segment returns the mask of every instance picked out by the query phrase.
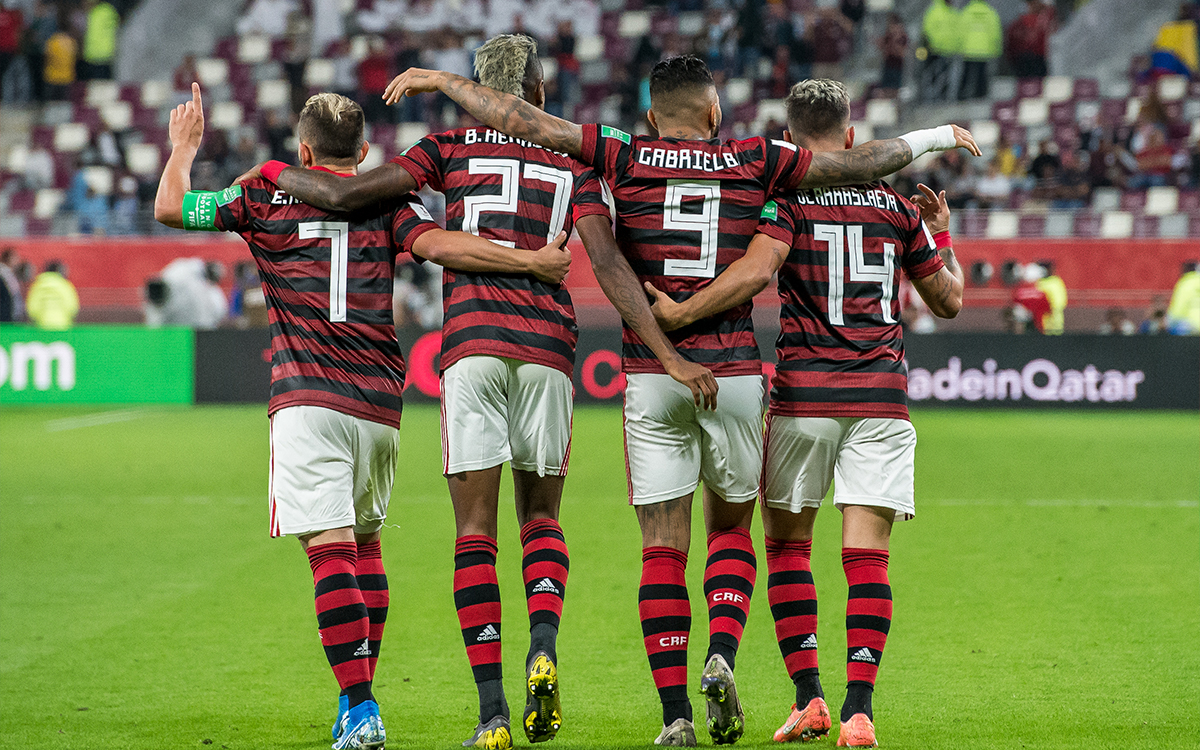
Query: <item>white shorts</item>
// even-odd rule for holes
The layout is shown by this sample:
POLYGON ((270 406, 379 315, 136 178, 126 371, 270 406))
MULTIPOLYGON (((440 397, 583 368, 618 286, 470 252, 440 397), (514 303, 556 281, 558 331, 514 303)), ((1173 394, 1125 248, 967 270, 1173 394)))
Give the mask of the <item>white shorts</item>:
POLYGON ((442 374, 442 435, 444 475, 487 469, 509 461, 514 469, 536 473, 540 476, 566 476, 569 459, 574 388, 569 377, 557 369, 513 359, 473 354, 455 363, 442 374))
POLYGON ((768 507, 798 512, 803 508, 819 508, 835 479, 834 504, 840 511, 847 505, 884 507, 894 510, 896 521, 914 517, 914 462, 916 434, 911 421, 893 418, 821 418, 768 415, 767 422, 763 499, 768 507))
POLYGON ((624 412, 625 449, 630 502, 635 505, 659 503, 693 493, 702 478, 707 487, 730 502, 745 502, 757 498, 762 463, 763 379, 758 375, 717 377, 719 389, 716 412, 697 408, 690 390, 666 374, 630 373, 627 377, 624 412))
POLYGON ((396 428, 322 407, 301 405, 280 409, 270 419, 270 442, 271 454, 269 494, 271 536, 301 535, 352 526, 357 534, 379 532, 386 516, 396 470, 399 432, 396 428))

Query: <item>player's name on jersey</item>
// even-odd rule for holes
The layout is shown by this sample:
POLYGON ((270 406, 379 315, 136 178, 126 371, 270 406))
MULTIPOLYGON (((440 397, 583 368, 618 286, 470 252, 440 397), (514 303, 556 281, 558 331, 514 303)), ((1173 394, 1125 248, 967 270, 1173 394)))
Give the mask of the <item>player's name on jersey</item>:
MULTIPOLYGON (((549 150, 538 144, 512 137, 492 129, 481 129, 466 129, 463 134, 463 141, 465 145, 471 145, 477 143, 504 145, 511 143, 527 148, 535 148, 545 150, 549 150)), ((565 153, 550 151, 561 156, 567 156, 565 153)))
POLYGON ((859 206, 899 212, 900 208, 894 193, 881 189, 865 189, 849 187, 845 188, 819 188, 796 192, 799 204, 816 205, 826 207, 859 206))
POLYGON ((717 154, 684 147, 674 148, 653 148, 645 146, 639 149, 638 163, 646 166, 670 169, 690 169, 706 172, 714 172, 726 169, 734 169, 740 166, 737 156, 733 151, 722 151, 717 154))

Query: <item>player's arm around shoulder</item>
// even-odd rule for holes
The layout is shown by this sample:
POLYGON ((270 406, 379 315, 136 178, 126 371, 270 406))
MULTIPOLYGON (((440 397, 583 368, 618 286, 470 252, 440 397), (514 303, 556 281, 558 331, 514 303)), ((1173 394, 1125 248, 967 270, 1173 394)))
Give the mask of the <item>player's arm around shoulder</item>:
POLYGON ((956 125, 947 125, 937 128, 913 131, 896 138, 872 141, 844 150, 814 152, 810 165, 796 187, 819 187, 856 185, 876 181, 906 166, 916 158, 930 151, 964 148, 975 156, 981 156, 980 151, 969 131, 956 125))
POLYGON ((962 307, 964 284, 964 274, 955 256, 949 232, 950 211, 946 201, 945 190, 938 194, 924 184, 919 184, 920 194, 910 198, 920 211, 921 218, 933 239, 933 243, 944 265, 934 273, 921 278, 912 279, 913 286, 934 315, 947 319, 956 317, 962 307))

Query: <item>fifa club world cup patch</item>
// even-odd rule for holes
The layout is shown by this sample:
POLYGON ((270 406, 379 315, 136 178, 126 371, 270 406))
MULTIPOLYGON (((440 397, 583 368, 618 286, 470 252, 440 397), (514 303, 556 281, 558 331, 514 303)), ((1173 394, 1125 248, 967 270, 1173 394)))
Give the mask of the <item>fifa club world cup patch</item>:
POLYGON ((604 137, 617 139, 628 145, 631 144, 631 138, 630 134, 618 129, 607 126, 601 126, 601 136, 604 137))
POLYGON ((215 222, 218 208, 227 205, 242 196, 243 190, 239 184, 218 192, 202 191, 190 191, 185 194, 182 206, 182 222, 185 230, 206 231, 218 231, 215 222))

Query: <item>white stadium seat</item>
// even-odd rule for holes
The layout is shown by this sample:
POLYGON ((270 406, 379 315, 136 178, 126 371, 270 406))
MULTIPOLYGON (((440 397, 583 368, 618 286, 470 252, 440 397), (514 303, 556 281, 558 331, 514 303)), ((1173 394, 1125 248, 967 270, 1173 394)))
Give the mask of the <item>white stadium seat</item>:
POLYGON ((54 150, 61 152, 73 152, 82 150, 88 143, 90 136, 89 128, 81 123, 70 122, 56 126, 54 136, 54 150))
POLYGON ((1147 199, 1144 209, 1144 214, 1155 216, 1163 216, 1176 213, 1179 201, 1179 194, 1177 188, 1170 186, 1160 186, 1158 187, 1150 187, 1147 192, 1147 199))
POLYGON ((1074 91, 1074 79, 1064 76, 1048 76, 1043 81, 1043 97, 1049 102, 1054 103, 1066 101, 1072 98, 1074 91))
POLYGON ((49 188, 38 190, 35 199, 33 211, 34 216, 39 219, 48 219, 54 216, 63 202, 65 197, 63 190, 49 188))
POLYGON ((863 122, 851 122, 850 124, 855 130, 855 144, 865 143, 874 139, 874 126, 869 123, 863 122))
POLYGON ((1112 211, 1104 214, 1101 218, 1100 237, 1105 238, 1129 238, 1132 234, 1134 217, 1131 213, 1122 211, 1112 211))
POLYGON ((108 80, 93 80, 88 82, 85 95, 85 103, 89 106, 98 108, 106 103, 116 101, 119 97, 119 86, 116 81, 108 80))
POLYGON ((649 13, 644 11, 625 11, 621 16, 618 27, 618 33, 621 37, 630 38, 637 38, 648 35, 651 30, 651 19, 649 13))
POLYGON ((132 107, 127 101, 115 100, 100 106, 100 115, 105 124, 113 131, 122 131, 131 128, 133 115, 132 107))
POLYGON ((1164 101, 1177 101, 1184 98, 1187 92, 1188 81, 1186 77, 1179 75, 1168 75, 1159 79, 1158 84, 1158 91, 1160 98, 1164 101))
POLYGON ((1126 103, 1125 122, 1130 123, 1135 122, 1140 112, 1142 101, 1137 98, 1129 98, 1126 103))
POLYGON ((102 195, 111 195, 114 183, 114 176, 111 168, 104 166, 92 166, 83 168, 82 172, 85 183, 96 193, 102 195))
POLYGON ((898 120, 898 114, 896 105, 894 101, 889 99, 874 99, 867 102, 866 107, 866 121, 871 124, 877 126, 892 126, 897 124, 898 120))
POLYGON ((384 152, 382 148, 371 147, 368 151, 367 155, 358 167, 359 174, 382 165, 384 162, 384 152))
POLYGON ((1129 97, 1132 92, 1132 85, 1127 76, 1108 76, 1100 78, 1100 92, 1102 97, 1114 99, 1129 97))
POLYGON ((684 12, 679 15, 679 21, 678 32, 681 36, 688 37, 695 37, 704 31, 706 26, 704 15, 699 12, 684 12))
POLYGON ((727 82, 725 93, 729 104, 734 105, 738 105, 743 104, 751 100, 753 95, 753 86, 752 82, 744 78, 733 78, 727 82))
POLYGON ((543 71, 544 80, 551 80, 556 79, 558 71, 558 61, 553 57, 547 56, 541 59, 543 71))
POLYGON ((1010 76, 996 76, 992 80, 989 86, 989 96, 995 101, 1006 101, 1015 98, 1017 91, 1017 79, 1010 76))
POLYGON ((143 83, 141 89, 140 98, 142 106, 148 108, 155 109, 167 103, 173 91, 173 86, 171 82, 164 80, 150 80, 143 83))
POLYGON ((403 152, 419 140, 429 134, 429 128, 423 123, 402 123, 397 127, 396 134, 395 146, 398 152, 403 152))
POLYGON ((307 61, 304 74, 304 84, 311 88, 326 89, 331 86, 336 76, 336 66, 332 61, 323 59, 314 59, 307 61))
POLYGON ((1091 207, 1093 212, 1098 213, 1103 213, 1119 209, 1121 198, 1121 192, 1119 188, 1111 187, 1096 187, 1093 192, 1091 207))
POLYGON ((369 37, 362 35, 357 35, 351 39, 350 54, 353 60, 360 61, 366 58, 370 52, 370 41, 369 37))
POLYGON ((1009 239, 1018 236, 1019 218, 1017 212, 997 210, 989 212, 985 236, 990 239, 1009 239))
POLYGON ((991 148, 998 142, 1000 134, 1000 127, 998 123, 992 120, 976 120, 971 123, 970 131, 979 147, 984 148, 991 148))
POLYGON ((577 59, 583 62, 599 59, 603 57, 604 53, 605 40, 602 36, 596 35, 584 37, 579 37, 576 42, 575 53, 577 59))
POLYGON ((1049 111, 1049 104, 1046 99, 1040 97, 1023 99, 1018 103, 1017 123, 1025 127, 1044 124, 1048 121, 1049 111))
POLYGON ((10 150, 5 168, 11 173, 20 174, 24 173, 29 149, 23 144, 17 144, 10 150))
POLYGON ((276 109, 286 106, 290 101, 290 87, 287 81, 281 80, 267 80, 257 83, 256 106, 261 109, 276 109))
POLYGON ((867 0, 866 5, 866 10, 870 13, 887 13, 895 9, 894 0, 867 0))
POLYGON ((202 86, 211 87, 226 83, 228 79, 229 66, 226 60, 219 58, 205 58, 197 61, 196 68, 202 86))
POLYGON ((158 174, 161 168, 161 153, 158 145, 146 143, 137 143, 126 146, 126 161, 130 171, 136 174, 145 176, 158 174))
POLYGON ((237 58, 239 62, 253 64, 264 62, 270 59, 271 45, 270 39, 265 36, 255 34, 240 37, 238 41, 237 58))
POLYGON ((1177 213, 1161 217, 1159 225, 1159 236, 1163 238, 1185 238, 1189 236, 1190 224, 1190 218, 1187 214, 1177 213))
POLYGON ((235 129, 241 126, 243 122, 243 111, 240 103, 231 101, 218 102, 211 106, 207 124, 218 129, 228 130, 235 129))

